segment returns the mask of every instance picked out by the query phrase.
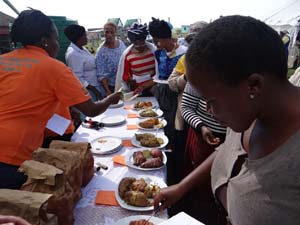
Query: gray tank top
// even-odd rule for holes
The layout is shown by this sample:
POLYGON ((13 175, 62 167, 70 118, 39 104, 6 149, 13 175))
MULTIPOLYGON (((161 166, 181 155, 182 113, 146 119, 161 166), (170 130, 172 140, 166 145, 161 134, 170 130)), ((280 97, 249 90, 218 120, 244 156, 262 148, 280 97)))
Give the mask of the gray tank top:
POLYGON ((212 178, 212 187, 214 194, 220 186, 227 184, 227 206, 229 219, 233 225, 276 225, 280 224, 293 225, 300 225, 300 136, 299 132, 290 137, 286 142, 270 154, 262 158, 255 160, 250 160, 247 158, 238 175, 231 178, 231 173, 238 156, 246 154, 241 145, 241 134, 229 130, 226 139, 225 143, 218 148, 218 152, 213 164, 211 172, 212 178))

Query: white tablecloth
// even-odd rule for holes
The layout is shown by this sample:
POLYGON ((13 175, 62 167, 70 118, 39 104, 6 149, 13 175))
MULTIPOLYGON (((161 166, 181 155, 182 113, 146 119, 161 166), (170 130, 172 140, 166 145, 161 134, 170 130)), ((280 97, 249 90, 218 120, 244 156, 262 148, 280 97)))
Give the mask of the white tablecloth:
MULTIPOLYGON (((95 199, 97 191, 102 190, 108 190, 115 191, 120 180, 126 176, 148 175, 155 176, 166 182, 166 170, 165 166, 161 169, 152 171, 143 171, 118 165, 112 162, 112 157, 117 154, 125 155, 134 148, 130 147, 123 147, 119 152, 105 156, 94 155, 95 163, 100 162, 108 166, 108 170, 100 170, 100 172, 96 173, 90 183, 86 187, 82 189, 82 198, 76 206, 74 214, 75 214, 75 225, 112 225, 117 221, 122 218, 134 215, 151 215, 152 211, 142 212, 130 211, 121 207, 111 206, 95 205, 95 199)), ((122 139, 131 139, 137 130, 127 130, 127 124, 137 124, 138 120, 137 118, 127 118, 127 113, 136 113, 136 111, 130 110, 126 110, 122 107, 116 108, 110 108, 101 115, 93 118, 93 120, 100 121, 105 116, 118 115, 122 115, 126 116, 127 120, 125 124, 115 127, 106 127, 102 128, 98 131, 80 126, 74 134, 71 141, 78 142, 89 142, 99 137, 108 136, 114 136, 119 137, 122 139)), ((138 101, 150 101, 157 105, 159 105, 154 97, 144 97, 142 98, 138 98, 132 102, 124 104, 127 105, 131 105, 138 101)), ((168 218, 166 211, 161 213, 157 216, 166 219, 168 218)), ((162 128, 161 130, 157 132, 163 132, 162 128)))

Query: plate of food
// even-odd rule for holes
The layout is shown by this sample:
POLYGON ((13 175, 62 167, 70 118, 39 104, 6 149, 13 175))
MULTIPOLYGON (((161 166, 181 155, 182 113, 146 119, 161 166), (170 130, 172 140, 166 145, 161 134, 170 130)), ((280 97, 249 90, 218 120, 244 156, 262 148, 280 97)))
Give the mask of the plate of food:
POLYGON ((138 101, 134 103, 133 108, 135 110, 140 110, 149 109, 153 108, 153 103, 150 101, 138 101))
POLYGON ((109 136, 103 136, 105 137, 101 137, 97 138, 90 142, 91 146, 91 149, 92 153, 97 154, 103 155, 110 154, 114 153, 118 151, 122 148, 122 141, 120 138, 109 136))
POLYGON ((140 120, 137 125, 139 129, 146 130, 155 130, 163 128, 167 125, 167 121, 165 119, 159 118, 150 118, 146 119, 140 119, 140 120))
POLYGON ((126 120, 127 119, 123 116, 121 115, 118 115, 114 116, 106 116, 101 119, 101 121, 104 125, 105 126, 117 126, 123 124, 126 120))
POLYGON ((164 220, 160 218, 156 217, 153 216, 153 217, 150 218, 150 217, 150 215, 137 215, 135 216, 125 217, 117 221, 114 225, 158 225, 163 222, 164 222, 164 220), (149 218, 151 219, 146 223, 146 222, 149 218))
POLYGON ((137 147, 147 147, 160 148, 164 148, 168 143, 168 137, 162 133, 155 134, 151 133, 135 133, 135 135, 131 140, 132 144, 137 147))
POLYGON ((118 108, 124 105, 124 101, 120 100, 119 99, 118 103, 114 104, 112 104, 108 107, 111 108, 118 108))
POLYGON ((164 181, 160 178, 153 176, 139 176, 135 177, 126 177, 121 180, 115 192, 116 199, 122 208, 135 211, 149 211, 154 209, 153 204, 153 198, 157 192, 158 193, 161 188, 167 187, 164 181))
POLYGON ((162 168, 167 162, 167 158, 166 154, 159 149, 158 148, 154 148, 152 149, 148 149, 131 151, 127 154, 125 159, 127 166, 128 166, 135 169, 147 171, 148 170, 156 170, 162 168))
POLYGON ((161 117, 163 115, 163 111, 159 109, 147 109, 143 110, 140 110, 138 113, 139 117, 143 118, 147 118, 151 117, 149 118, 161 117))

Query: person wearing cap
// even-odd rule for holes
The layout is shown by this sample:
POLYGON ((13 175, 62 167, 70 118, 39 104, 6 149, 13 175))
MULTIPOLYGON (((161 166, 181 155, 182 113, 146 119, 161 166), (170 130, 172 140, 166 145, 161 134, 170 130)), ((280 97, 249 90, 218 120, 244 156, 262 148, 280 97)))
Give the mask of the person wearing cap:
POLYGON ((128 29, 128 39, 130 40, 131 44, 123 53, 120 59, 116 80, 115 90, 119 90, 121 86, 126 90, 133 91, 136 93, 140 93, 144 96, 152 95, 150 89, 154 84, 153 77, 156 73, 156 67, 157 69, 154 53, 156 49, 154 45, 146 41, 147 34, 148 36, 147 24, 142 25, 142 24, 135 23, 128 29))
POLYGON ((100 84, 97 79, 96 74, 96 70, 95 57, 86 49, 84 47, 87 43, 86 31, 84 27, 79 25, 73 24, 65 28, 64 33, 71 42, 71 43, 66 52, 65 57, 67 65, 68 65, 81 82, 85 88, 89 91, 94 101, 99 100, 102 98, 100 91, 100 84))
POLYGON ((284 45, 285 49, 285 54, 287 59, 288 59, 289 51, 289 45, 290 41, 289 32, 286 30, 282 30, 284 31, 280 31, 280 36, 284 45))

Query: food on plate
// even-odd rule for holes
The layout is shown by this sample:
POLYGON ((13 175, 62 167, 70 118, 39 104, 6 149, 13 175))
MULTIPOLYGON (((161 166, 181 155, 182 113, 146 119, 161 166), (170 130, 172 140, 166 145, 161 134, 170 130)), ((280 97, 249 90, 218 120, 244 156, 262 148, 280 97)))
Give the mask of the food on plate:
POLYGON ((101 143, 106 143, 108 141, 105 139, 99 139, 98 142, 101 143))
POLYGON ((155 158, 159 158, 163 159, 163 155, 161 150, 156 148, 155 149, 151 149, 151 151, 150 152, 152 157, 155 158))
POLYGON ((151 205, 151 204, 147 197, 143 192, 137 191, 127 191, 124 196, 124 198, 123 200, 130 205, 141 207, 146 207, 151 205))
POLYGON ((127 178, 122 179, 118 187, 118 192, 120 197, 123 199, 125 194, 130 188, 131 184, 137 179, 131 177, 127 177, 127 178))
POLYGON ((140 179, 138 180, 134 180, 136 181, 132 182, 131 186, 131 190, 136 191, 144 192, 145 189, 147 185, 146 181, 144 179, 140 179))
POLYGON ((130 225, 155 225, 153 223, 145 220, 146 219, 140 219, 142 220, 138 220, 132 221, 128 224, 130 225))
POLYGON ((127 177, 122 179, 118 187, 118 191, 119 195, 127 204, 139 207, 145 207, 152 206, 153 204, 153 198, 158 191, 160 190, 159 186, 155 185, 149 184, 142 178, 141 179, 137 179, 132 177, 127 177))
POLYGON ((136 138, 137 141, 141 141, 143 139, 148 139, 153 138, 156 136, 154 134, 148 133, 143 133, 139 134, 137 133, 135 134, 136 138))
POLYGON ((151 107, 152 107, 152 102, 148 101, 148 102, 141 101, 137 101, 134 105, 134 108, 139 109, 145 109, 151 107))
POLYGON ((155 111, 151 109, 146 109, 148 110, 142 110, 144 111, 140 112, 140 116, 143 117, 157 117, 158 115, 155 111))
POLYGON ((163 155, 160 149, 152 149, 150 150, 137 151, 133 153, 133 163, 135 166, 139 166, 142 168, 154 168, 161 167, 163 164, 163 155))
POLYGON ((141 151, 137 151, 139 152, 134 152, 133 157, 133 162, 134 160, 133 164, 135 165, 139 165, 146 161, 146 159, 141 151))
POLYGON ((148 129, 156 127, 154 128, 161 128, 163 127, 163 123, 157 118, 151 118, 149 119, 148 119, 144 121, 139 123, 139 125, 140 127, 148 129))
POLYGON ((159 158, 152 158, 150 159, 149 159, 144 162, 140 165, 142 169, 143 168, 152 168, 161 167, 163 164, 162 160, 159 158))
POLYGON ((135 134, 137 142, 138 140, 142 146, 147 147, 158 147, 163 144, 164 144, 164 142, 162 138, 158 138, 154 136, 156 135, 149 133, 145 133, 141 134, 135 134))
POLYGON ((158 138, 154 137, 153 138, 149 138, 141 139, 141 141, 140 142, 142 146, 147 147, 158 147, 164 143, 164 142, 162 138, 158 138))

